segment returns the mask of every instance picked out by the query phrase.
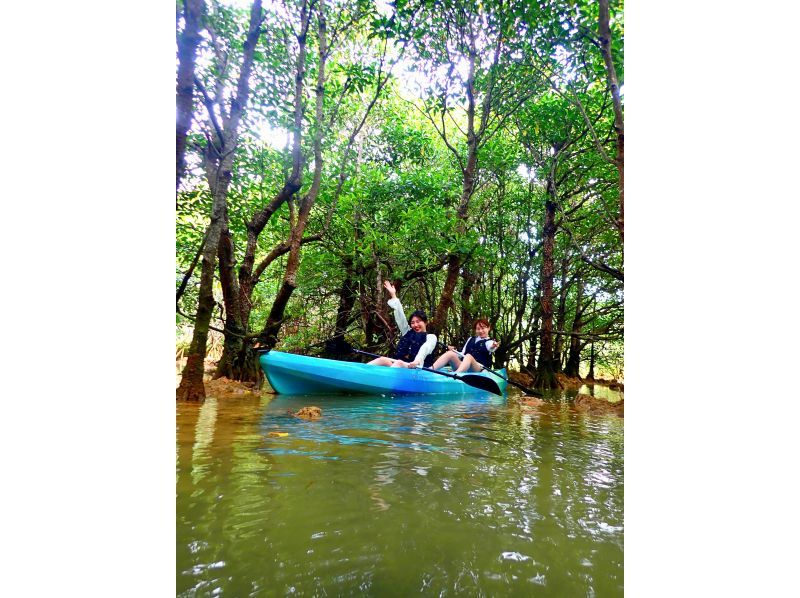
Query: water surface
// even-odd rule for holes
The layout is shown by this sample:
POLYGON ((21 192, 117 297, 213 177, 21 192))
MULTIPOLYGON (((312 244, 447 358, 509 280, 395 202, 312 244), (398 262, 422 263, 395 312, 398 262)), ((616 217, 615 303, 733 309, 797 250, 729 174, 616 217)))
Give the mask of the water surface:
POLYGON ((201 405, 177 403, 177 588, 179 596, 329 596, 352 595, 399 596, 622 596, 623 576, 623 419, 578 414, 564 400, 525 410, 504 397, 296 397, 280 395, 275 398, 208 400, 201 405), (309 422, 287 414, 309 404, 322 407, 322 419, 309 422))

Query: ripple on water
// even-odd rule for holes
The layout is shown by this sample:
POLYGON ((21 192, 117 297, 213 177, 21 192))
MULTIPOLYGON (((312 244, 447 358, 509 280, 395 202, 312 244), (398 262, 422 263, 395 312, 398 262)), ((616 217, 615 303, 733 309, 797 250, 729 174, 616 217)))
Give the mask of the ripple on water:
POLYGON ((528 595, 540 585, 558 589, 559 595, 622 595, 623 481, 622 422, 606 418, 599 421, 558 404, 540 406, 534 418, 504 400, 384 398, 304 398, 279 396, 270 402, 230 405, 217 402, 215 410, 185 409, 178 417, 177 485, 178 595, 259 595, 263 593, 318 595, 364 594, 383 595, 439 594, 528 595), (285 415, 307 405, 321 405, 322 419, 310 422, 285 415), (271 437, 269 432, 283 432, 287 436, 271 437))

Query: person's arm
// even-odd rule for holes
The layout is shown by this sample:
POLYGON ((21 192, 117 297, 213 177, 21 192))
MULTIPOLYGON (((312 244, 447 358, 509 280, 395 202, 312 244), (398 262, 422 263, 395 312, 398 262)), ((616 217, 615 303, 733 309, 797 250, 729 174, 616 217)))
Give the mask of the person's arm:
POLYGON ((389 280, 384 281, 384 286, 390 294, 391 298, 389 299, 388 304, 393 310, 396 323, 400 331, 401 336, 411 329, 404 313, 402 305, 400 301, 397 297, 395 288, 389 280))
POLYGON ((460 352, 462 356, 466 355, 467 345, 468 347, 469 341, 470 339, 468 338, 464 345, 464 346, 460 352))
POLYGON ((403 306, 398 298, 394 297, 388 301, 388 305, 393 309, 395 321, 400 331, 401 336, 407 332, 410 328, 403 310, 403 306))
POLYGON ((426 342, 421 346, 413 362, 411 362, 419 366, 423 366, 425 358, 434 351, 437 344, 437 337, 433 334, 427 334, 426 342))
POLYGON ((499 342, 492 339, 489 339, 486 344, 487 350, 491 353, 495 352, 495 351, 499 345, 499 342), (491 342, 491 347, 490 345, 491 342))

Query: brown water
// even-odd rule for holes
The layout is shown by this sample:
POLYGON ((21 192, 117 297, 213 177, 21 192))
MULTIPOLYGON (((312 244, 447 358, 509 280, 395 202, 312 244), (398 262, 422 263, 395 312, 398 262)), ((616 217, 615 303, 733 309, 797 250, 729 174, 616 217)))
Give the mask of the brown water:
POLYGON ((599 417, 576 413, 566 400, 524 410, 502 397, 387 398, 383 397, 302 398, 282 395, 272 399, 208 399, 203 405, 177 404, 177 588, 179 596, 325 596, 358 595, 392 596, 425 595, 450 596, 621 596, 623 592, 623 421, 615 416, 599 417), (321 406, 323 418, 309 423, 286 414, 307 405, 321 406))

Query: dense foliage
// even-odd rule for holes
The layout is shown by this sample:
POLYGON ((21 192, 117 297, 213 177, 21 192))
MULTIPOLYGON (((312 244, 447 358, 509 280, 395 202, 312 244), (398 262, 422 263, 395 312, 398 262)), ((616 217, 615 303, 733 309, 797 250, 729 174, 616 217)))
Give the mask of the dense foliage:
MULTIPOLYGON (((202 311, 201 266, 214 273, 210 331, 223 339, 218 374, 257 380, 252 351, 254 344, 294 351, 312 351, 337 333, 370 351, 388 353, 397 338, 381 281, 394 280, 407 313, 418 307, 436 316, 431 323, 445 343, 463 343, 474 317, 488 317, 501 344, 497 359, 537 373, 540 387, 554 384, 548 373, 622 375, 623 302, 621 122, 615 116, 611 79, 602 50, 600 5, 592 1, 513 1, 492 5, 466 0, 289 0, 256 6, 210 0, 200 2, 191 115, 184 156, 178 156, 176 302, 179 329, 193 331, 192 353, 209 351, 196 324, 202 311), (240 109, 243 115, 237 129, 231 118, 240 109), (250 54, 250 75, 241 76, 250 54)), ((608 23, 614 78, 623 81, 623 5, 612 4, 608 23)), ((177 46, 187 48, 193 3, 178 2, 177 46)), ((179 52, 179 68, 188 69, 179 52)))

